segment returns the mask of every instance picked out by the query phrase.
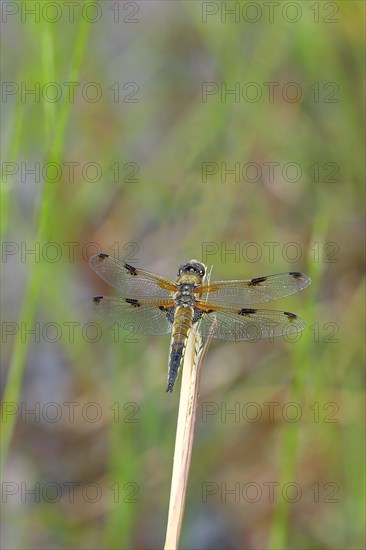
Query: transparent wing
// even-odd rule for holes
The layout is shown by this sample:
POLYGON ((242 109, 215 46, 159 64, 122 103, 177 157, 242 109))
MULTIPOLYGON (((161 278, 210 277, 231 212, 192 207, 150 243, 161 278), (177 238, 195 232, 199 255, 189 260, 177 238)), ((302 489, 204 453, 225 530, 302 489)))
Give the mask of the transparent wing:
POLYGON ((172 324, 174 302, 169 300, 164 303, 156 301, 141 301, 133 299, 128 299, 98 296, 88 301, 87 306, 88 311, 99 316, 112 324, 118 323, 120 327, 130 332, 143 334, 156 335, 163 335, 171 332, 172 324))
POLYGON ((89 263, 92 269, 105 281, 121 292, 125 296, 133 298, 150 298, 167 299, 171 298, 171 293, 176 291, 177 288, 176 283, 165 278, 132 266, 124 262, 118 260, 106 254, 98 254, 93 256, 89 259, 89 263))
POLYGON ((205 311, 203 309, 197 316, 201 315, 197 323, 194 325, 193 330, 206 338, 209 334, 214 338, 225 340, 229 340, 238 341, 242 340, 255 341, 265 338, 270 338, 287 335, 298 332, 304 329, 305 325, 304 321, 296 315, 289 312, 284 312, 273 310, 267 310, 243 308, 244 309, 224 308, 224 307, 217 309, 211 304, 203 304, 205 311))
POLYGON ((195 292, 204 296, 213 304, 219 305, 223 304, 238 305, 256 304, 270 301, 284 297, 297 292, 305 288, 311 284, 311 279, 307 276, 299 272, 288 272, 279 274, 271 275, 244 280, 215 281, 205 285, 199 285, 195 290, 195 292))

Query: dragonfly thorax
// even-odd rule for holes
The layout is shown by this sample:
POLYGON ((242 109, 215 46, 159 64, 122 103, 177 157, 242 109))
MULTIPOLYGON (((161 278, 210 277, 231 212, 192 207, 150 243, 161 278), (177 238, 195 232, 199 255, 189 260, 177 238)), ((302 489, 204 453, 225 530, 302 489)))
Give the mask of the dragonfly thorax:
POLYGON ((196 285, 193 283, 179 283, 178 286, 178 290, 176 294, 175 298, 177 305, 192 306, 194 305, 195 301, 194 293, 194 289, 196 285))

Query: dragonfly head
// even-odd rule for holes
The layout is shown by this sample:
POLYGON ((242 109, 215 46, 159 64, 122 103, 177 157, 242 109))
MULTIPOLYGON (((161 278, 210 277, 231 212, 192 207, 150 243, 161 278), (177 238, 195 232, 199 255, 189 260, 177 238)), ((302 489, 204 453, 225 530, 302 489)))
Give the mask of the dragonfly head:
POLYGON ((181 265, 178 272, 178 277, 182 276, 183 275, 194 275, 200 279, 200 281, 202 281, 205 275, 206 270, 204 264, 201 263, 196 260, 193 259, 186 263, 181 265))

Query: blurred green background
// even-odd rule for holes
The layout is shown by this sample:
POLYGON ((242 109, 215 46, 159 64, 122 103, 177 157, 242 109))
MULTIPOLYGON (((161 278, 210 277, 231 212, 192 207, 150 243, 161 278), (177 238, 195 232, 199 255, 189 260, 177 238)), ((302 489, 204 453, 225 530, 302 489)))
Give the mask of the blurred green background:
POLYGON ((306 330, 292 341, 245 343, 212 343, 203 367, 199 408, 181 543, 187 549, 305 548, 324 549, 363 548, 364 544, 363 304, 363 147, 364 1, 333 2, 39 2, 2 2, 2 154, 3 322, 2 326, 3 480, 2 548, 12 549, 91 548, 100 549, 161 548, 164 543, 180 382, 172 395, 165 394, 169 338, 118 333, 85 313, 84 301, 95 295, 115 293, 88 268, 87 257, 103 250, 132 264, 174 278, 180 264, 194 257, 212 267, 212 279, 254 277, 277 272, 302 270, 314 279, 310 289, 268 307, 295 312, 306 320, 306 330))

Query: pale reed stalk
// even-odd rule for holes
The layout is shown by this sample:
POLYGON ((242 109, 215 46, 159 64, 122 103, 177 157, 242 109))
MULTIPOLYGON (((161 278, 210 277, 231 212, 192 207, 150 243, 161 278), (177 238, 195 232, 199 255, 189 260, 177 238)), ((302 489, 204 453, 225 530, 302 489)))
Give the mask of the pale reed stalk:
POLYGON ((209 335, 203 347, 201 337, 190 332, 187 344, 182 372, 182 378, 178 416, 171 487, 166 538, 164 550, 176 550, 178 547, 183 516, 193 442, 198 399, 201 367, 212 336, 209 335))

